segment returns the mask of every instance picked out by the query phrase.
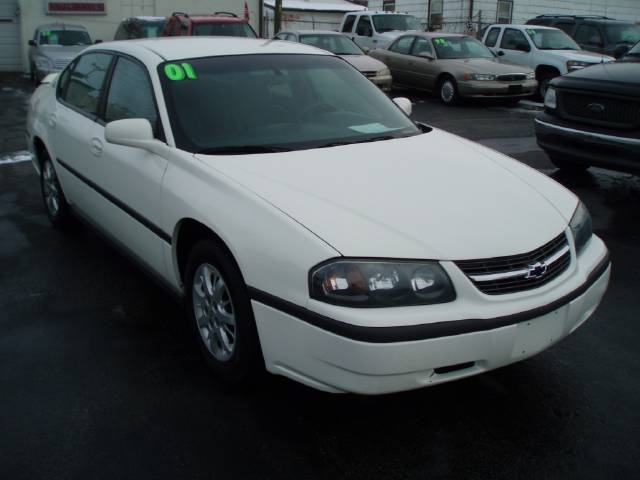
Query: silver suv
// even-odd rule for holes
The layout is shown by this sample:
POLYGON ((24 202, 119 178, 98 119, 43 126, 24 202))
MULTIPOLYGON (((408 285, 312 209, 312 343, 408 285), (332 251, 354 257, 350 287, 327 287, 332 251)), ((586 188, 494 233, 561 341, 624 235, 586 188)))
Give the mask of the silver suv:
POLYGON ((81 51, 92 43, 90 36, 86 28, 80 25, 58 24, 40 25, 35 31, 34 36, 29 42, 29 57, 30 71, 32 80, 38 83, 50 73, 59 72, 81 51))

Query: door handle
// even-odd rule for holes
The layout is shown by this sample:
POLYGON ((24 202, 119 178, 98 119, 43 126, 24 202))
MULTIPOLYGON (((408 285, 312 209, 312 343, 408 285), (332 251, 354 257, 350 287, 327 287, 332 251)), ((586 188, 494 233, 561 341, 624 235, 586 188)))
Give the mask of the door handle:
POLYGON ((48 120, 48 124, 51 129, 55 128, 57 123, 57 118, 55 114, 51 114, 48 120))
POLYGON ((102 142, 99 138, 95 137, 91 140, 90 149, 91 153, 95 156, 101 156, 101 155, 103 151, 103 146, 102 142))

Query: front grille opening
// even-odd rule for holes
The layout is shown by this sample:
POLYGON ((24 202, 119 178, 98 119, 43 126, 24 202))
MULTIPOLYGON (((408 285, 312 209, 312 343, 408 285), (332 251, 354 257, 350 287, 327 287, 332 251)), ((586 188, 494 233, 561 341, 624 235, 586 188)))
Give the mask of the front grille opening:
POLYGON ((566 236, 563 232, 551 241, 536 250, 524 254, 486 259, 458 261, 456 265, 464 272, 481 292, 490 295, 513 293, 537 288, 551 281, 559 276, 570 266, 571 256, 566 236), (544 271, 537 274, 535 268, 532 273, 528 271, 536 265, 544 264, 544 271))
POLYGON ((434 369, 434 373, 439 374, 444 374, 456 371, 464 370, 475 366, 476 361, 468 362, 457 364, 440 367, 434 369))

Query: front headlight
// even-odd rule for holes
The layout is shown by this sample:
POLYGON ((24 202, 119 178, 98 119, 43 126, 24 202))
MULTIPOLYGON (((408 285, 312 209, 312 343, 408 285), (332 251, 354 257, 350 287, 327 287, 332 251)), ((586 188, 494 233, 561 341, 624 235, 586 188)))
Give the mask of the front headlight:
POLYGON ((570 223, 570 227, 573 235, 576 251, 579 254, 588 243, 592 236, 592 219, 585 205, 580 201, 572 218, 570 223))
POLYGON ((591 65, 593 64, 589 62, 579 61, 567 61, 567 63, 566 63, 568 71, 573 71, 581 69, 591 65))
POLYGON ((556 89, 552 87, 549 87, 546 92, 544 100, 544 106, 547 108, 551 109, 555 109, 557 106, 557 100, 556 89))
POLYGON ((384 68, 384 69, 378 71, 376 75, 379 76, 388 76, 392 74, 388 68, 384 68))
POLYGON ((531 72, 526 74, 526 79, 528 80, 532 80, 536 79, 536 75, 535 72, 531 72))
POLYGON ((48 57, 40 56, 35 58, 35 62, 36 68, 44 70, 48 70, 53 68, 53 63, 48 57))
POLYGON ((407 261, 359 260, 337 259, 314 268, 310 273, 310 298, 332 304, 351 307, 391 307, 443 303, 455 300, 456 294, 450 279, 438 262, 430 261, 411 262, 407 261))
POLYGON ((492 81, 496 80, 496 75, 492 74, 487 74, 469 73, 465 73, 464 75, 464 79, 466 80, 483 81, 492 81))

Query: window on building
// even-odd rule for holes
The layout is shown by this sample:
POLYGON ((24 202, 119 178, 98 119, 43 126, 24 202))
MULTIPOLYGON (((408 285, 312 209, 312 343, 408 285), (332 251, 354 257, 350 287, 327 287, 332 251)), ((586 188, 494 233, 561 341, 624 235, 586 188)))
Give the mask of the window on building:
POLYGON ((497 23, 508 24, 512 22, 512 16, 513 4, 512 0, 499 0, 497 4, 497 23))
POLYGON ((395 0, 383 0, 383 11, 395 11, 395 0))
POLYGON ((443 18, 443 6, 444 0, 430 0, 429 19, 429 25, 430 29, 437 29, 442 28, 443 18))

